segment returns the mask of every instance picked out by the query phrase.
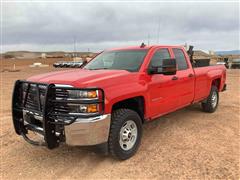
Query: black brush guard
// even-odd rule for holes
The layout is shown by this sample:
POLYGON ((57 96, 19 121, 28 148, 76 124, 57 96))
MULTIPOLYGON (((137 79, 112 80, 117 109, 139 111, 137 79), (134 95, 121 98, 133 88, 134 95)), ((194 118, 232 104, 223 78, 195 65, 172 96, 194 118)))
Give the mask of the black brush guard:
POLYGON ((15 130, 18 135, 22 135, 25 140, 30 143, 34 145, 44 145, 51 149, 58 147, 60 142, 65 141, 64 132, 64 126, 69 125, 75 122, 79 118, 87 118, 102 115, 104 111, 104 93, 102 89, 98 88, 80 88, 55 86, 54 84, 48 84, 17 80, 15 84, 13 92, 12 105, 12 114, 13 122, 15 130), (55 112, 54 107, 56 103, 61 104, 67 103, 82 104, 102 104, 100 113, 98 113, 87 115, 72 114, 55 112), (96 90, 101 91, 101 99, 95 100, 66 100, 68 99, 58 100, 56 98, 56 89, 67 90, 96 90), (38 109, 32 109, 26 106, 26 101, 27 103, 30 88, 28 88, 33 84, 36 88, 36 92, 38 109), (42 118, 42 127, 39 127, 38 125, 30 123, 26 123, 23 116, 24 116, 23 112, 25 112, 30 116, 36 115, 42 118), (44 142, 36 142, 27 137, 28 131, 32 131, 42 135, 44 138, 44 142), (41 103, 39 86, 46 86, 44 100, 42 105, 41 103), (27 85, 27 89, 24 98, 23 95, 23 83, 27 85))

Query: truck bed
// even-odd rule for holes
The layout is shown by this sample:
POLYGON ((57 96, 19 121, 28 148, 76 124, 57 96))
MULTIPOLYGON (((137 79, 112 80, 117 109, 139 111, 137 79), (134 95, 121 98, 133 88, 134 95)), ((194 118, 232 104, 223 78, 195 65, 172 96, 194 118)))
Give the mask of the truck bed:
POLYGON ((224 83, 221 83, 221 81, 225 81, 226 77, 226 69, 224 65, 209 65, 211 66, 198 67, 194 67, 193 69, 195 73, 195 101, 198 101, 206 98, 209 94, 209 91, 211 86, 210 82, 211 83, 210 79, 219 79, 219 83, 217 85, 220 91, 222 90, 223 86, 224 83), (223 79, 222 77, 223 75, 223 79))

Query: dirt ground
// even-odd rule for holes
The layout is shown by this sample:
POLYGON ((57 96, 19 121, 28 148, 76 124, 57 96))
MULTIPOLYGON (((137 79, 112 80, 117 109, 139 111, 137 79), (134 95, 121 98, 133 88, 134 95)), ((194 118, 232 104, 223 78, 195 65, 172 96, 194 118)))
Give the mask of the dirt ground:
POLYGON ((22 137, 16 135, 13 128, 11 116, 11 96, 13 84, 16 79, 22 79, 35 74, 57 70, 50 67, 46 68, 30 68, 26 66, 16 66, 21 72, 1 72, 1 92, 0 136, 1 144, 0 179, 14 179, 18 178, 23 179, 76 179, 100 179, 104 178, 111 179, 128 178, 148 179, 152 178, 159 179, 239 179, 239 145, 240 141, 239 134, 240 106, 240 70, 228 70, 227 77, 228 90, 220 94, 220 103, 217 111, 212 114, 202 112, 199 103, 165 116, 153 122, 145 124, 141 146, 135 156, 128 160, 124 161, 120 161, 96 152, 91 148, 71 147, 63 146, 54 150, 49 150, 43 147, 37 147, 30 145, 24 141, 22 137))

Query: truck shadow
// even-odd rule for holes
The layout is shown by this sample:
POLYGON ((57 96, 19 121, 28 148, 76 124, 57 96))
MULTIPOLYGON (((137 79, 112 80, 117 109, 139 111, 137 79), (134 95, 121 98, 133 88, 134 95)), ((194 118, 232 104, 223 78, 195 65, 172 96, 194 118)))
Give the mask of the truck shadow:
POLYGON ((198 116, 198 115, 203 113, 199 104, 195 104, 190 106, 189 106, 171 113, 165 115, 153 120, 148 122, 144 124, 144 130, 147 131, 148 131, 148 128, 154 127, 159 125, 170 126, 168 127, 174 126, 178 119, 184 122, 186 118, 184 117, 189 117, 189 115, 194 116, 198 116), (193 113, 195 114, 192 114, 193 113))

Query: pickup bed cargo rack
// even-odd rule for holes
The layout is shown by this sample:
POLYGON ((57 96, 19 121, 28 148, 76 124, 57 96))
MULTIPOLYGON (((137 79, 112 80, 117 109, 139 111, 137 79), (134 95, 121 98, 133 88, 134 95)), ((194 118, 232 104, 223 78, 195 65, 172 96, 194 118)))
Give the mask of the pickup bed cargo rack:
POLYGON ((12 110, 13 122, 15 130, 18 135, 22 135, 26 141, 34 145, 44 145, 51 149, 58 147, 60 142, 65 142, 64 131, 64 127, 73 123, 79 118, 87 118, 102 115, 104 112, 104 93, 102 89, 98 88, 79 88, 64 86, 58 86, 54 84, 49 84, 32 82, 20 80, 17 80, 14 86, 12 102, 12 110), (63 109, 61 105, 65 103, 82 104, 96 103, 101 104, 101 108, 98 113, 90 114, 69 114, 67 109, 63 109), (60 100, 55 97, 67 97, 67 93, 63 94, 68 90, 97 90, 101 92, 101 99, 93 100, 68 100, 63 98, 60 100), (27 137, 28 131, 32 131, 38 133, 44 137, 44 142, 36 142, 27 137))

